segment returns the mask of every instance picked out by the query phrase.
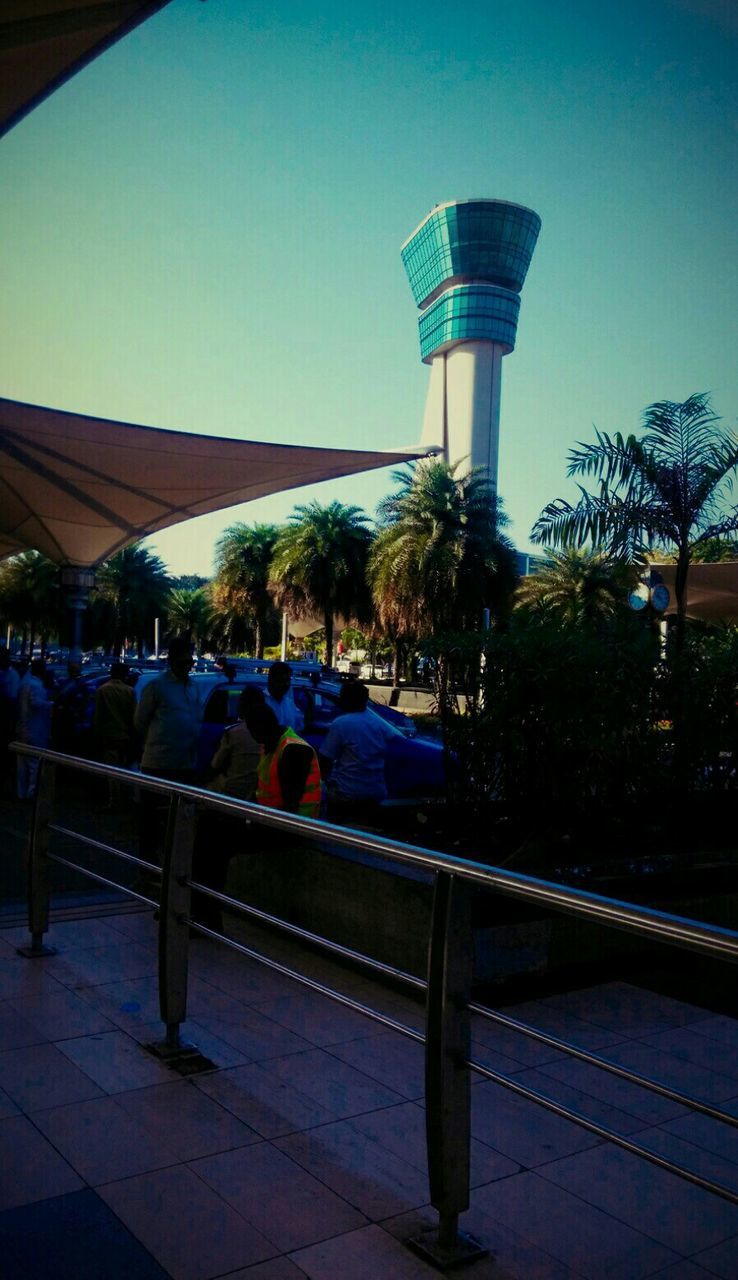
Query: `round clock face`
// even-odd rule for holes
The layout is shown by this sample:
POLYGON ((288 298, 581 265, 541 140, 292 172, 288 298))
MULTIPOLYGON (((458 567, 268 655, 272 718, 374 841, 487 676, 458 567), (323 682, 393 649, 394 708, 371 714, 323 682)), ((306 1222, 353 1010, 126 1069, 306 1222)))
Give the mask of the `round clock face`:
POLYGON ((670 602, 670 593, 668 588, 663 584, 658 584, 653 589, 651 595, 651 601, 654 608, 660 612, 664 611, 668 606, 670 602))
POLYGON ((628 603, 631 608, 636 611, 640 611, 644 609, 648 603, 650 593, 648 587, 644 584, 640 584, 628 595, 628 603))

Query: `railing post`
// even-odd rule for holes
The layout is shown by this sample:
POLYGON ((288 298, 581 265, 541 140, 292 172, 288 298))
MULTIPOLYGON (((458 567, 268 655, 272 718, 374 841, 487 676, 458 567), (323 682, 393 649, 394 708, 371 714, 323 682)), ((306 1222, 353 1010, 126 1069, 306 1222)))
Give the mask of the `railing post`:
POLYGON ((190 898, 189 880, 191 873, 195 828, 195 804, 174 793, 171 798, 165 839, 159 916, 158 957, 160 1013, 166 1029, 165 1041, 150 1046, 160 1057, 171 1058, 183 1053, 191 1054, 194 1047, 181 1041, 179 1027, 186 1018, 189 942, 188 922, 190 898))
POLYGON ((37 958, 56 954, 55 948, 44 945, 42 936, 48 931, 50 898, 49 849, 49 830, 53 808, 56 772, 55 765, 41 758, 39 765, 27 851, 28 889, 28 925, 31 936, 31 947, 18 948, 17 953, 28 958, 37 958))
POLYGON ((457 877, 440 870, 436 876, 428 957, 425 1069, 426 1110, 426 1131, 431 1202, 439 1215, 438 1229, 430 1229, 408 1244, 440 1270, 456 1267, 486 1255, 487 1251, 474 1239, 458 1230, 458 1217, 469 1207, 471 1123, 471 1094, 469 1060, 471 1041, 469 1005, 473 965, 470 895, 468 886, 457 877))

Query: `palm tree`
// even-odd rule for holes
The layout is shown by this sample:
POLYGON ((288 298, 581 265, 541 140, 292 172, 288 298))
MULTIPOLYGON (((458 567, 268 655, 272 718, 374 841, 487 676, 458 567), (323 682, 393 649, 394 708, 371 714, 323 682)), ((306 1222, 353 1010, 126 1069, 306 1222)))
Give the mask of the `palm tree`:
POLYGON ((216 545, 216 599, 218 611, 226 615, 240 614, 253 621, 256 658, 263 658, 265 627, 273 605, 269 587, 269 572, 279 532, 278 527, 270 524, 257 524, 252 527, 244 523, 237 523, 226 529, 216 545))
POLYGON ((212 631, 216 616, 208 591, 203 588, 193 590, 185 588, 176 588, 171 590, 166 603, 167 622, 170 630, 175 634, 185 636, 196 645, 197 651, 201 652, 212 631))
POLYGON ((457 466, 433 459, 393 474, 400 488, 380 504, 381 527, 374 544, 369 567, 369 577, 380 622, 405 636, 432 636, 444 632, 480 629, 485 608, 498 620, 506 614, 517 579, 515 555, 509 540, 499 531, 505 520, 493 489, 480 470, 457 476, 457 466))
POLYGON ((694 394, 682 403, 665 401, 649 405, 644 414, 645 433, 639 438, 598 432, 594 444, 581 444, 569 454, 568 476, 588 476, 598 480, 598 491, 592 494, 580 485, 580 499, 574 506, 560 498, 549 504, 539 516, 531 535, 534 542, 563 547, 586 544, 607 549, 611 556, 630 562, 641 560, 655 544, 674 548, 677 566, 675 579, 677 652, 681 652, 685 628, 688 572, 696 547, 738 531, 738 507, 727 502, 738 461, 738 437, 732 431, 718 428, 707 393, 694 394))
POLYGON ((549 551, 548 563, 537 572, 523 579, 518 589, 516 600, 516 607, 550 615, 567 623, 598 626, 613 617, 618 610, 625 607, 627 591, 634 585, 637 570, 600 552, 567 546, 563 552, 549 551))
POLYGON ((134 543, 118 552, 103 563, 97 574, 97 588, 100 595, 112 605, 114 618, 112 644, 114 653, 120 654, 127 637, 136 640, 139 657, 143 657, 144 638, 153 628, 154 618, 164 613, 170 586, 169 576, 162 560, 139 543, 134 543))
POLYGON ((344 505, 337 501, 324 506, 314 502, 296 507, 287 526, 281 532, 276 543, 270 576, 270 587, 277 605, 296 618, 314 615, 322 618, 326 637, 326 661, 331 664, 333 656, 334 621, 337 615, 362 622, 370 612, 366 576, 367 559, 372 537, 365 514, 357 507, 344 505))
POLYGON ((59 568, 36 550, 27 550, 7 560, 0 568, 0 613, 5 621, 23 633, 23 649, 28 638, 32 655, 36 634, 40 635, 43 650, 49 633, 57 633, 61 630, 59 579, 59 568))

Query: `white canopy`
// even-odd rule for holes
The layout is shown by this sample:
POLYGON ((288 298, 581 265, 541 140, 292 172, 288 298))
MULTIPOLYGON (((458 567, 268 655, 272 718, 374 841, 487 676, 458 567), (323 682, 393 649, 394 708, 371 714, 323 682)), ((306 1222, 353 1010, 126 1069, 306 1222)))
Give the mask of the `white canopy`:
POLYGON ((375 451, 310 447, 228 439, 127 424, 27 404, 0 398, 0 557, 33 547, 56 563, 92 567, 132 541, 187 519, 292 488, 399 463, 420 455, 419 450, 375 451))
POLYGON ((2 0, 0 16, 0 137, 11 128, 41 101, 99 54, 167 4, 170 0, 2 0))
MULTIPOLYGON (((689 566, 687 585, 687 616, 705 621, 733 623, 738 622, 738 562, 694 563, 689 566)), ((671 594, 671 601, 666 613, 670 615, 676 613, 676 604, 674 590, 676 567, 675 563, 664 563, 651 566, 661 574, 671 594)))

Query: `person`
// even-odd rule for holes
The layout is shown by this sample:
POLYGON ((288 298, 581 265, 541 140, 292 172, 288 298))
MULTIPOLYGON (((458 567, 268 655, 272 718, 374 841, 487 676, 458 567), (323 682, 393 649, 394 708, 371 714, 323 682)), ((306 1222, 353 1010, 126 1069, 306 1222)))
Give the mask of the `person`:
POLYGON ((195 781, 198 737, 203 714, 198 688, 189 677, 193 662, 191 644, 185 637, 177 637, 169 644, 168 669, 145 686, 135 712, 134 725, 143 742, 141 772, 176 782, 191 783, 195 781))
MULTIPOLYGON (((110 678, 96 690, 93 718, 93 732, 97 756, 102 763, 121 768, 128 768, 133 762, 136 752, 136 738, 134 726, 136 703, 135 692, 129 683, 126 665, 120 661, 111 665, 110 678)), ((108 803, 111 807, 117 801, 119 785, 109 779, 108 794, 108 803)))
POLYGON ((388 746, 394 738, 402 736, 399 730, 368 708, 369 690, 361 681, 351 680, 342 685, 339 697, 339 714, 331 726, 320 748, 321 770, 327 785, 328 819, 339 822, 375 822, 379 805, 387 796, 385 763, 388 746))
POLYGON ((298 736, 304 729, 304 717, 296 704, 291 690, 292 670, 287 662, 277 661, 270 667, 267 679, 267 692, 265 696, 265 703, 274 713, 279 724, 284 728, 291 728, 298 736))
MULTIPOLYGON (((88 702, 88 687, 82 676, 82 668, 78 662, 69 661, 67 668, 67 677, 58 692, 54 704, 51 727, 52 741, 55 749, 73 755, 82 754, 81 738, 88 702)), ((54 695, 47 684, 49 696, 54 695)))
MULTIPOLYGON (((168 669, 144 687, 134 718, 134 727, 142 740, 141 773, 184 784, 195 784, 198 737, 203 714, 198 688, 190 678, 193 661, 191 644, 185 637, 176 637, 170 644, 168 654, 168 669)), ((166 807, 156 794, 142 788, 139 844, 141 855, 146 861, 153 862, 159 859, 166 807)))
POLYGON ((213 777, 210 786, 212 790, 253 801, 256 797, 258 765, 262 751, 245 723, 245 716, 250 706, 265 706, 263 690, 255 688, 245 688, 241 693, 238 704, 238 721, 227 728, 223 734, 210 766, 213 777))
MULTIPOLYGON (((213 777, 209 784, 211 789, 220 793, 251 801, 255 801, 261 748, 244 722, 250 706, 264 707, 263 690, 251 687, 241 691, 238 706, 238 722, 225 730, 211 763, 210 770, 213 777)), ((234 838, 233 819, 206 809, 199 815, 193 855, 192 880, 220 893, 225 891, 229 863, 239 844, 234 838)), ((223 932, 222 908, 217 901, 193 889, 191 897, 191 914, 193 920, 217 932, 223 932)))
POLYGON ((321 800, 321 780, 316 751, 291 728, 280 725, 271 707, 252 705, 245 710, 246 727, 262 749, 258 768, 256 800, 258 804, 310 817, 319 817, 321 800))
POLYGON ((12 779, 11 766, 11 756, 8 748, 15 735, 20 679, 12 664, 10 654, 7 648, 3 646, 0 650, 0 782, 12 779))
MULTIPOLYGON (((17 740, 28 745, 48 748, 49 742, 52 704, 48 697, 45 682, 46 668, 43 659, 33 659, 20 685, 16 731, 17 740)), ((19 799, 29 799, 35 795, 39 766, 39 759, 28 756, 19 756, 17 760, 17 794, 19 799)))

